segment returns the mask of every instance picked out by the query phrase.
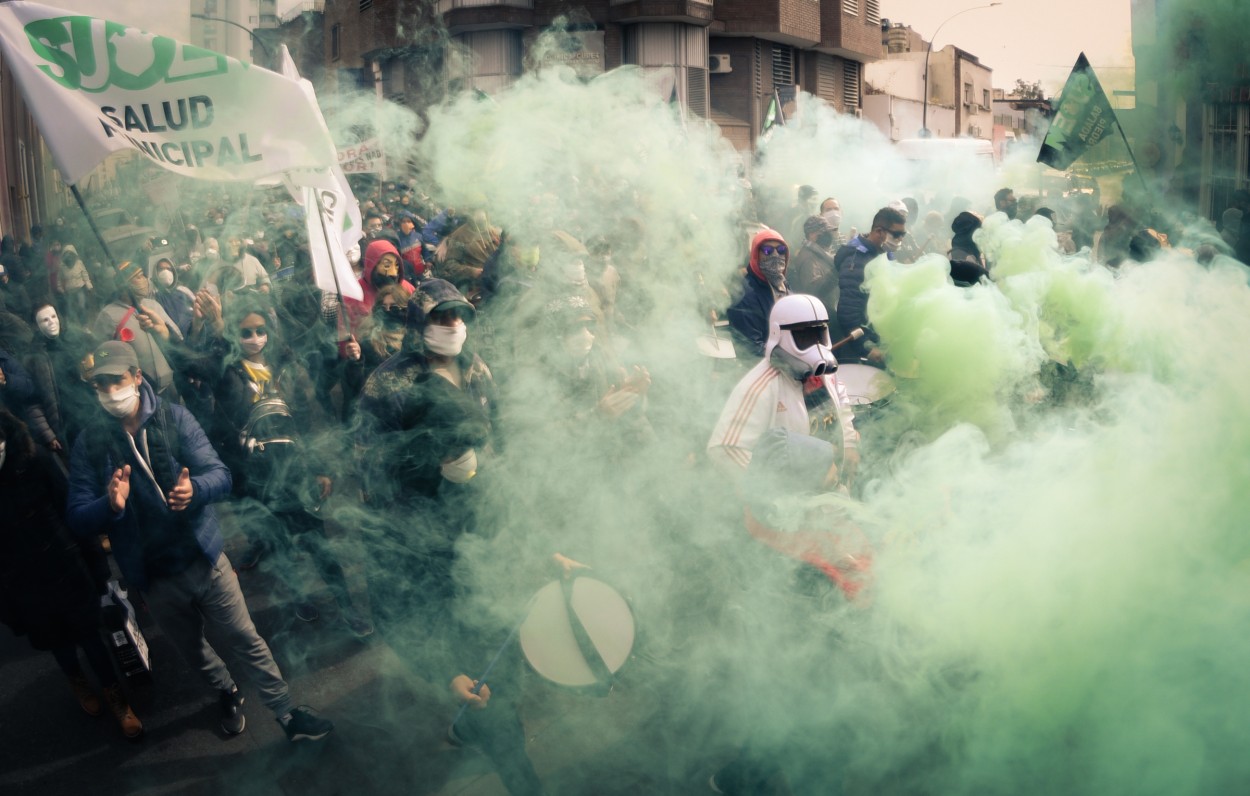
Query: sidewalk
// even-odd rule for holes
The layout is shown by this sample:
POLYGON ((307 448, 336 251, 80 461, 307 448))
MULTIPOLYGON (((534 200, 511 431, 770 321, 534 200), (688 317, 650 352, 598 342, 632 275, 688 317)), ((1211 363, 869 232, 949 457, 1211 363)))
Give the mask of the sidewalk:
MULTIPOLYGON (((322 618, 307 625, 294 619, 290 607, 277 607, 268 598, 274 584, 262 570, 239 573, 255 622, 275 653, 297 704, 309 704, 336 723, 336 731, 321 743, 291 744, 249 687, 242 682, 248 725, 242 736, 226 737, 218 727, 216 699, 174 651, 148 616, 139 617, 152 649, 155 683, 134 690, 133 704, 147 731, 141 742, 125 742, 110 716, 91 718, 81 712, 50 654, 31 650, 25 641, 3 631, 0 645, 0 793, 48 796, 194 794, 388 795, 499 796, 506 793, 487 760, 475 752, 451 747, 444 738, 451 715, 435 687, 414 677, 376 635, 360 642, 340 623, 334 602, 325 590, 314 593, 322 618)), ((705 761, 678 760, 647 713, 663 701, 640 683, 625 682, 606 698, 581 697, 549 686, 531 676, 522 709, 532 759, 550 794, 642 794, 707 793, 705 761)), ((345 562, 354 597, 364 605, 363 578, 352 562, 345 562)), ((227 556, 241 554, 242 539, 236 536, 227 542, 227 556)))

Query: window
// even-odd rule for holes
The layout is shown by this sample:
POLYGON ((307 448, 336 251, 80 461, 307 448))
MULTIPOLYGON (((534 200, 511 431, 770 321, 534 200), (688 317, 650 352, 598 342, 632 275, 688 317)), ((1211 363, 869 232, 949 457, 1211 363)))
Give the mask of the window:
POLYGON ((331 29, 330 54, 331 60, 338 60, 340 56, 341 32, 341 24, 335 23, 331 29))
POLYGON ((880 0, 865 0, 865 7, 866 23, 873 25, 880 25, 881 20, 880 11, 880 0))
POLYGON ((970 105, 974 103, 973 94, 973 87, 971 83, 964 83, 964 103, 970 105))
POLYGON ((859 0, 842 0, 842 5, 843 13, 849 14, 855 16, 859 16, 859 0))
POLYGON ((982 90, 982 107, 988 110, 991 106, 990 95, 990 90, 982 90))
POLYGON ((848 60, 843 63, 843 89, 842 93, 843 111, 850 114, 859 108, 860 100, 860 63, 848 60))
POLYGON ((794 48, 787 46, 774 44, 772 48, 772 68, 773 86, 779 86, 794 85, 794 59, 794 48))

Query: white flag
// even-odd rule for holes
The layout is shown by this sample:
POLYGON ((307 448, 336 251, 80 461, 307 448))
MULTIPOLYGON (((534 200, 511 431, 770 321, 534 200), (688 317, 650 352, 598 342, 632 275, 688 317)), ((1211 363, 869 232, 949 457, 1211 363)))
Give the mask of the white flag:
MULTIPOLYGON (((363 234, 363 226, 359 206, 343 172, 336 161, 327 168, 314 172, 300 171, 287 173, 288 187, 293 197, 303 205, 315 283, 319 288, 358 300, 363 300, 363 291, 353 272, 345 252, 358 244, 363 234)), ((281 70, 285 77, 296 82, 315 111, 320 130, 329 138, 328 129, 315 98, 315 92, 310 82, 300 76, 285 44, 280 49, 281 70)))
POLYGON ((337 163, 334 147, 318 109, 295 80, 217 53, 118 23, 21 0, 0 4, 0 46, 65 182, 75 184, 112 152, 135 148, 159 166, 189 177, 222 181, 253 181, 295 169, 326 169, 337 163))

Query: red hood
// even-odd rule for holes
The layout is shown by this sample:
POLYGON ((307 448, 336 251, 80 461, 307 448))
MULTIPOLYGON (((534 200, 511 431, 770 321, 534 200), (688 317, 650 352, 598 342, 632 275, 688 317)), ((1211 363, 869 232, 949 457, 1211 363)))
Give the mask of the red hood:
MULTIPOLYGON (((762 243, 769 240, 776 240, 784 243, 784 237, 778 232, 769 228, 764 228, 754 235, 751 242, 749 265, 750 271, 757 278, 764 282, 768 281, 760 271, 759 262, 759 248, 762 243)), ((788 250, 785 257, 788 266, 788 250)))
POLYGON ((400 254, 395 245, 388 240, 381 239, 370 242, 367 247, 364 256, 363 270, 361 279, 364 284, 371 284, 374 269, 383 255, 389 252, 394 255, 397 261, 401 259, 400 254))

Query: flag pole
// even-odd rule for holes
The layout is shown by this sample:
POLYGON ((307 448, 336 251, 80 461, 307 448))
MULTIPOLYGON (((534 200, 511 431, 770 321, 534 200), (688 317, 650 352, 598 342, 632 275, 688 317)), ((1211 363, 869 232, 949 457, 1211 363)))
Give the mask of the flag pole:
POLYGON ((326 254, 330 259, 329 266, 334 283, 337 302, 336 307, 336 325, 341 338, 338 342, 343 342, 350 338, 350 327, 348 337, 343 338, 341 334, 343 330, 343 305, 344 299, 338 277, 330 250, 330 241, 325 222, 325 217, 322 211, 322 201, 318 189, 312 189, 317 204, 318 226, 321 231, 326 254))
MULTIPOLYGON (((1118 128, 1129 155, 1135 171, 1141 183, 1145 196, 1149 201, 1151 198, 1151 190, 1137 161, 1122 125, 1117 120, 1116 127, 1118 128)), ((1151 204, 1153 207, 1153 200, 1151 204)))
POLYGON ((76 185, 70 183, 69 187, 73 196, 83 213, 103 252, 111 267, 116 271, 117 263, 106 243, 92 215, 86 206, 84 201, 76 185))

